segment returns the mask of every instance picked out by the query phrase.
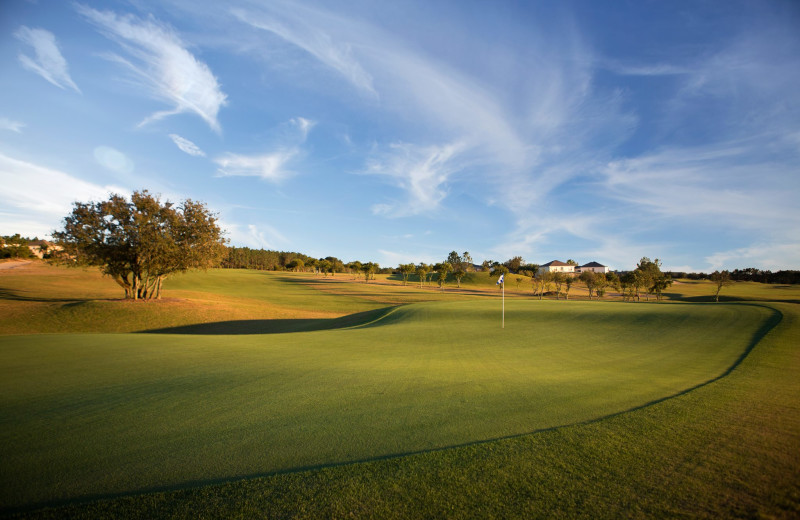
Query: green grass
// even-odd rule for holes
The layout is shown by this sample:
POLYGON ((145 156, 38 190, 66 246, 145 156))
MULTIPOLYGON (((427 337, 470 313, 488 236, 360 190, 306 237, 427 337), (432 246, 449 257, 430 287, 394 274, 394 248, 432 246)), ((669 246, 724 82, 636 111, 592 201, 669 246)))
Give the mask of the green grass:
POLYGON ((668 397, 718 377, 737 362, 773 314, 768 308, 744 305, 710 306, 677 305, 647 306, 507 301, 506 329, 500 330, 498 302, 429 303, 403 307, 362 327, 331 331, 248 336, 130 335, 8 336, 0 351, 0 410, 3 417, 0 454, 8 474, 2 482, 5 507, 275 472, 443 448, 597 419, 668 397))
MULTIPOLYGON (((100 334, 108 325, 93 324, 90 316, 108 317, 108 309, 91 310, 91 305, 126 303, 92 299, 109 288, 95 273, 41 269, 25 282, 23 274, 0 275, 0 306, 6 311, 22 304, 33 310, 70 304, 70 285, 80 281, 84 302, 74 306, 73 328, 83 321, 94 334, 0 335, 0 513, 22 508, 32 518, 362 517, 395 518, 446 517, 502 518, 649 517, 800 517, 799 311, 795 303, 732 304, 564 302, 506 298, 506 329, 499 330, 499 302, 493 289, 458 292, 403 287, 381 277, 370 285, 301 275, 228 271, 189 275, 168 289, 171 300, 145 309, 132 330, 153 330, 159 323, 179 334, 100 334), (404 306, 387 313, 387 305, 436 299, 404 306), (181 322, 181 312, 196 320, 181 322)), ((798 289, 736 283, 730 297, 792 302, 798 289)), ((673 285, 672 298, 689 300, 706 295, 708 284, 673 285)), ((41 316, 27 323, 33 333, 49 325, 41 316)), ((0 332, 12 325, 0 317, 0 332)))

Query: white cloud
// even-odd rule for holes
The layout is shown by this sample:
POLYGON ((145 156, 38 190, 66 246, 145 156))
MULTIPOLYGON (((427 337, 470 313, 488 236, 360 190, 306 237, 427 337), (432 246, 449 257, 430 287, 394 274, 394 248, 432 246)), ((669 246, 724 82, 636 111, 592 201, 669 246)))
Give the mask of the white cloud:
MULTIPOLYGON (((353 55, 352 45, 336 41, 322 25, 318 24, 318 13, 299 3, 283 4, 284 12, 274 10, 268 13, 236 9, 231 12, 241 21, 258 29, 270 32, 307 52, 326 65, 335 70, 358 89, 372 96, 378 96, 373 85, 373 79, 353 55)), ((268 10, 271 4, 265 4, 261 7, 268 10)))
POLYGON ((169 136, 180 150, 190 155, 194 156, 205 157, 206 155, 204 151, 200 149, 197 145, 191 141, 176 134, 169 134, 169 136))
POLYGON ((275 249, 287 245, 291 242, 275 228, 267 224, 262 223, 256 224, 249 224, 245 226, 221 220, 220 227, 226 231, 226 237, 230 239, 231 244, 234 244, 240 247, 246 247, 266 249, 275 249))
POLYGON ((796 202, 793 195, 800 186, 795 167, 773 162, 771 158, 760 159, 757 152, 762 143, 720 143, 709 147, 691 148, 671 148, 640 157, 613 161, 604 170, 609 195, 634 204, 642 211, 677 218, 696 219, 700 217, 723 219, 726 224, 769 230, 777 222, 800 227, 800 217, 795 215, 796 202))
MULTIPOLYGON (((300 155, 301 151, 300 145, 307 139, 308 134, 315 125, 315 122, 301 117, 296 117, 288 121, 289 126, 300 132, 298 136, 293 129, 290 135, 279 136, 283 143, 277 146, 275 151, 270 153, 251 155, 227 153, 213 160, 219 166, 218 173, 222 176, 253 176, 275 182, 285 179, 293 174, 287 167, 288 163, 300 155)), ((286 124, 282 125, 285 132, 286 124)))
POLYGON ((302 117, 297 117, 290 120, 291 124, 298 128, 301 134, 301 140, 305 141, 308 135, 311 130, 316 124, 316 122, 302 117))
POLYGON ((760 241, 749 246, 726 251, 717 252, 705 258, 710 271, 734 267, 739 268, 756 267, 762 269, 777 270, 786 269, 788 265, 795 269, 800 263, 800 246, 797 242, 787 243, 764 242, 760 241))
POLYGON ((26 125, 23 123, 5 118, 0 118, 0 129, 12 131, 18 133, 22 133, 22 130, 26 125))
POLYGON ((60 52, 55 36, 49 31, 39 28, 30 28, 22 26, 13 34, 21 41, 32 46, 35 53, 35 58, 21 53, 18 57, 23 67, 41 76, 52 84, 63 89, 68 87, 79 93, 81 92, 69 75, 67 62, 60 52))
POLYGON ((279 181, 291 175, 290 171, 285 168, 288 162, 297 155, 298 150, 290 149, 262 155, 244 155, 229 153, 215 159, 214 162, 219 165, 218 173, 222 176, 253 176, 275 182, 279 181))
POLYGON ((125 154, 113 148, 106 146, 99 146, 94 149, 93 153, 94 157, 98 164, 116 173, 129 174, 133 172, 135 168, 133 161, 125 154))
POLYGON ((207 65, 198 59, 189 51, 173 29, 153 19, 142 20, 130 15, 119 16, 113 12, 101 11, 79 5, 76 9, 107 36, 120 44, 134 61, 129 60, 117 55, 110 55, 111 59, 126 67, 149 93, 152 97, 174 105, 173 109, 155 113, 144 120, 141 125, 171 115, 187 112, 200 116, 215 131, 221 131, 217 118, 220 108, 225 105, 227 96, 222 92, 217 80, 207 65))
POLYGON ((61 221, 71 210, 73 201, 105 200, 111 192, 129 196, 128 190, 113 186, 102 186, 87 182, 63 172, 16 159, 0 154, 0 182, 4 186, 0 193, 0 206, 3 210, 0 214, 0 229, 40 237, 47 235, 60 226, 61 221))
POLYGON ((435 210, 446 195, 446 184, 449 178, 462 167, 457 160, 466 147, 461 143, 452 143, 440 146, 414 146, 403 142, 391 146, 390 151, 369 161, 365 173, 388 176, 401 188, 405 190, 408 196, 407 200, 401 203, 373 205, 373 214, 384 215, 395 217, 413 215, 435 210))

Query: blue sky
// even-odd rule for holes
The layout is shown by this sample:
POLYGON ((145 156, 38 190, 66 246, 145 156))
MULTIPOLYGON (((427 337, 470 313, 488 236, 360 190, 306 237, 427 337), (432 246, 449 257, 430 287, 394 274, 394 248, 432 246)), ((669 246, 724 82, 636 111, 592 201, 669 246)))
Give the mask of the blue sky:
POLYGON ((57 228, 75 200, 88 201, 145 188, 173 201, 198 199, 217 212, 232 244, 395 265, 402 262, 442 261, 450 251, 469 251, 477 262, 522 256, 527 262, 558 260, 597 261, 617 269, 632 269, 640 257, 660 258, 668 269, 699 271, 752 266, 771 269, 800 269, 800 4, 794 1, 730 2, 516 2, 438 1, 360 2, 142 0, 77 2, 5 0, 0 8, 0 233, 46 236, 57 228))

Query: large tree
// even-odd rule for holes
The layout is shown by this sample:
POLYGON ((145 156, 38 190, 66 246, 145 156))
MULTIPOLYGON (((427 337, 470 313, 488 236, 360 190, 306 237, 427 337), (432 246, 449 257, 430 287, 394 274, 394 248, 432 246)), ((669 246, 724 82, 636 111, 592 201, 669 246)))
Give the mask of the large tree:
MULTIPOLYGON (((656 294, 657 300, 661 300, 663 290, 672 285, 672 280, 669 275, 661 271, 661 261, 657 258, 652 261, 647 257, 642 257, 635 271, 637 279, 646 290, 646 297, 649 301, 649 294, 656 294)), ((638 298, 638 286, 637 288, 637 300, 638 298)))
POLYGON ((163 280, 171 274, 195 268, 207 268, 218 264, 226 254, 225 243, 215 215, 203 203, 187 200, 178 205, 168 202, 161 203, 160 198, 145 190, 132 193, 130 201, 116 193, 103 202, 74 203, 73 212, 64 219, 64 228, 52 234, 62 248, 64 257, 77 264, 98 266, 124 289, 126 299, 160 299, 163 280))

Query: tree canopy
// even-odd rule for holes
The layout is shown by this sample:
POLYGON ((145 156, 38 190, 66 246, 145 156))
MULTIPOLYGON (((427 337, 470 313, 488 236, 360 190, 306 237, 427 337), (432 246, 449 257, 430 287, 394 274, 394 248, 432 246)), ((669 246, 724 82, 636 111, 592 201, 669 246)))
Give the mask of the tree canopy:
POLYGON ((160 299, 163 280, 173 273, 186 271, 192 268, 207 268, 218 264, 226 253, 225 242, 215 214, 209 211, 205 204, 188 199, 178 205, 168 202, 162 203, 159 197, 144 190, 134 192, 129 202, 124 196, 113 194, 107 201, 82 203, 75 201, 72 213, 64 218, 64 229, 54 232, 53 236, 64 249, 63 257, 75 264, 100 266, 105 274, 110 276, 124 289, 126 299, 160 299))

